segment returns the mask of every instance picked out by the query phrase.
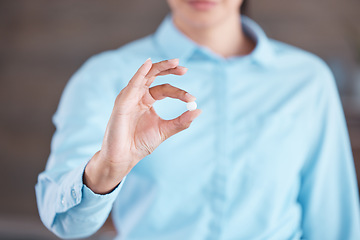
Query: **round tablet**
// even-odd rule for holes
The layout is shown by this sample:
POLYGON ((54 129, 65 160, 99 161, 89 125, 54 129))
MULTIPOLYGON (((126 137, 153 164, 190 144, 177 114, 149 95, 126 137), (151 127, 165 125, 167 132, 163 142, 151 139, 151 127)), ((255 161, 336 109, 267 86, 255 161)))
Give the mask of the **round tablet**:
POLYGON ((197 105, 195 101, 193 102, 188 102, 186 106, 189 111, 192 111, 196 109, 197 107, 197 105))

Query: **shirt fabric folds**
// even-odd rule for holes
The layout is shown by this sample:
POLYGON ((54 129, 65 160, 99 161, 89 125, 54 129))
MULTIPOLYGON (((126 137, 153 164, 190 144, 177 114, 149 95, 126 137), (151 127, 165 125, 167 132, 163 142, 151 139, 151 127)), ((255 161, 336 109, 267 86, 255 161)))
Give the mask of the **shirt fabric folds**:
MULTIPOLYGON (((333 76, 324 62, 316 56, 302 50, 268 38, 260 27, 248 17, 242 17, 243 30, 257 43, 254 51, 248 55, 224 59, 206 48, 196 44, 179 31, 168 15, 155 33, 117 49, 99 54, 89 59, 71 79, 65 89, 58 108, 53 118, 56 129, 51 146, 51 151, 45 171, 39 175, 36 191, 39 212, 44 225, 63 239, 89 236, 100 228, 112 209, 112 216, 118 232, 118 239, 165 239, 252 239, 327 239, 360 239, 359 198, 351 150, 344 116, 333 76), (196 96, 198 106, 203 112, 188 129, 166 140, 150 155, 139 162, 114 191, 106 195, 95 194, 83 184, 82 177, 86 164, 101 147, 103 136, 117 95, 145 60, 150 57, 155 62, 178 57, 181 65, 190 69, 184 76, 170 76, 158 77, 152 85, 167 83, 185 90, 196 96)), ((155 103, 154 108, 161 118, 168 119, 176 117, 186 110, 186 104, 176 100, 166 99, 155 103)))

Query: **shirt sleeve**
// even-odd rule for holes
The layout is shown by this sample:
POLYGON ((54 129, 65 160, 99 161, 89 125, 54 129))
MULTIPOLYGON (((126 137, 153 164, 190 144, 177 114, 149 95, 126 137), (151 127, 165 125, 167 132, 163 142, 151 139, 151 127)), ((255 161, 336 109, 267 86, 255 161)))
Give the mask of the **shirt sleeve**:
POLYGON ((360 221, 359 200, 355 169, 345 119, 333 76, 327 66, 323 66, 317 80, 320 85, 318 93, 314 102, 314 111, 312 112, 310 138, 314 140, 312 144, 313 149, 302 171, 301 180, 301 187, 299 197, 299 202, 302 208, 302 220, 303 239, 311 240, 324 239, 330 240, 334 239, 351 240, 360 239, 360 221))
POLYGON ((71 78, 64 91, 58 108, 53 118, 56 129, 51 145, 51 151, 45 171, 40 174, 35 189, 40 217, 45 226, 61 238, 76 238, 89 236, 95 232, 103 225, 111 210, 114 202, 125 180, 110 193, 105 195, 94 194, 89 188, 83 184, 83 175, 86 164, 96 152, 100 150, 106 126, 112 110, 114 101, 119 89, 111 84, 116 76, 118 69, 110 67, 115 62, 107 53, 92 58, 71 78))

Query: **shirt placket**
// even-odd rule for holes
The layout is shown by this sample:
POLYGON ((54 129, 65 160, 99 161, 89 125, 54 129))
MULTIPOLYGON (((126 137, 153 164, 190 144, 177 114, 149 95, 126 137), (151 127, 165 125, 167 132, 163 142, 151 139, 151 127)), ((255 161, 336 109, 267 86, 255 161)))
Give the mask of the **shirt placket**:
POLYGON ((216 164, 212 181, 212 194, 210 199, 213 216, 209 224, 210 234, 208 239, 221 239, 222 230, 223 230, 224 213, 227 195, 226 197, 227 176, 229 159, 229 141, 228 134, 229 136, 228 111, 228 81, 226 71, 226 62, 216 62, 215 69, 215 78, 214 91, 216 99, 216 126, 217 131, 216 136, 216 164))

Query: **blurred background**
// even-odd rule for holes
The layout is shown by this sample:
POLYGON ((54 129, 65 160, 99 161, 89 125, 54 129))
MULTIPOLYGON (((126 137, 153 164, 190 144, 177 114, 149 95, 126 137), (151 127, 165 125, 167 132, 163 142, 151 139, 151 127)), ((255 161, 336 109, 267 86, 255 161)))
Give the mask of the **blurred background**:
MULTIPOLYGON (((41 224, 37 211, 34 189, 38 174, 44 169, 50 149, 50 142, 54 129, 51 120, 64 87, 70 77, 90 56, 108 49, 115 49, 128 42, 152 33, 169 11, 165 0, 101 0, 63 0, 59 1, 39 0, 0 0, 0 191, 0 239, 14 240, 19 239, 58 239, 41 224)), ((289 0, 285 1, 277 0, 250 0, 247 14, 260 24, 270 37, 299 47, 317 54, 327 62, 335 75, 347 120, 357 172, 360 176, 360 13, 360 1, 356 0, 289 0)), ((110 220, 92 239, 110 239, 115 234, 110 220)))

